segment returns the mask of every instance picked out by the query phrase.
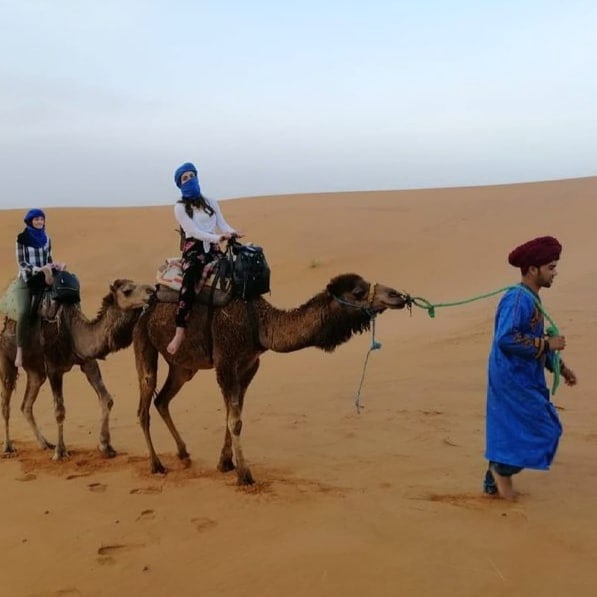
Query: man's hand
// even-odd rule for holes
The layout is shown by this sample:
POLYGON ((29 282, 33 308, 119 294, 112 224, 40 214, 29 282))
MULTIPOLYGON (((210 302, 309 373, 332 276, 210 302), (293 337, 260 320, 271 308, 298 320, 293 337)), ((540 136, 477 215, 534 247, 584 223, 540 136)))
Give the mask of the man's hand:
POLYGON ((566 341, 564 336, 551 336, 545 339, 551 351, 559 350, 563 350, 566 345, 566 341))
POLYGON ((568 386, 575 386, 577 383, 577 378, 575 373, 569 368, 565 365, 562 365, 560 372, 565 381, 568 386))

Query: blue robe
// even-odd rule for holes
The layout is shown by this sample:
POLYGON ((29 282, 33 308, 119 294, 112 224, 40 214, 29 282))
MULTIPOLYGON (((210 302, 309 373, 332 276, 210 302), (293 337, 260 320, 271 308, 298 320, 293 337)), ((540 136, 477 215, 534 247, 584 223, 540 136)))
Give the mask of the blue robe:
POLYGON ((554 353, 549 350, 544 338, 544 320, 530 290, 520 285, 507 291, 500 301, 495 318, 494 335, 489 359, 486 419, 486 458, 491 461, 531 469, 547 470, 555 455, 562 429, 556 409, 551 401, 545 378, 545 368, 552 370, 554 353))

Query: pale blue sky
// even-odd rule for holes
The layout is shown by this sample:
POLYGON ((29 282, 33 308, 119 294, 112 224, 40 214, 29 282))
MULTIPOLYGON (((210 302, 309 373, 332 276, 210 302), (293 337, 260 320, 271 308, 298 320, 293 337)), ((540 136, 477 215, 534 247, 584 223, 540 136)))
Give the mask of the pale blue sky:
POLYGON ((597 3, 593 0, 409 0, 306 0, 300 1, 228 0, 0 0, 0 207, 167 204, 178 198, 171 173, 183 160, 196 162, 205 195, 220 198, 292 193, 477 185, 597 175, 597 3))

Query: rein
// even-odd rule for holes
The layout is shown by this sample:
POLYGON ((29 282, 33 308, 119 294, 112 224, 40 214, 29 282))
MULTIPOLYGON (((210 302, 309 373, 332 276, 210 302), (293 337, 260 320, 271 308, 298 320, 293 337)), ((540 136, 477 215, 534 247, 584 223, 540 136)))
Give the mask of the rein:
POLYGON ((361 391, 364 381, 366 369, 371 352, 382 348, 382 344, 375 339, 375 320, 377 313, 372 308, 373 301, 375 294, 377 283, 371 283, 369 289, 367 301, 367 305, 361 305, 350 302, 335 295, 331 295, 334 300, 342 305, 354 308, 363 311, 369 317, 371 325, 371 342, 364 361, 359 385, 356 392, 354 402, 358 415, 362 407, 360 401, 361 391))
MULTIPOLYGON (((435 318, 435 308, 457 306, 467 304, 475 301, 494 296, 511 289, 520 289, 531 298, 532 298, 537 308, 550 325, 545 331, 547 336, 556 336, 560 335, 560 331, 554 321, 544 309, 540 300, 537 296, 523 285, 511 285, 480 295, 458 301, 433 304, 426 299, 421 297, 410 297, 409 303, 423 309, 425 309, 430 317, 435 318)), ((560 382, 561 364, 561 359, 559 351, 553 351, 553 374, 554 376, 551 394, 555 395, 560 382)))

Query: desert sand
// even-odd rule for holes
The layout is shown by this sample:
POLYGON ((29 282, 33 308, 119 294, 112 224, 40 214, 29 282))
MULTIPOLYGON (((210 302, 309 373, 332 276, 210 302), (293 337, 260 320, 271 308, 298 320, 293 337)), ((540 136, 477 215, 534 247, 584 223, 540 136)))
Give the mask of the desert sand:
MULTIPOLYGON (((119 456, 103 461, 96 450, 99 416, 97 399, 78 368, 65 376, 67 461, 56 463, 38 447, 19 409, 26 378, 21 374, 12 403, 12 435, 19 453, 0 461, 2 523, 0 595, 4 597, 203 596, 271 597, 442 596, 592 596, 597 594, 597 381, 592 376, 595 358, 597 277, 597 177, 526 184, 429 190, 274 196, 221 202, 227 220, 264 248, 273 272, 270 302, 285 309, 302 304, 338 273, 353 272, 437 303, 461 300, 519 282, 519 273, 507 264, 507 253, 518 244, 539 235, 557 235, 564 247, 555 285, 542 293, 545 307, 568 340, 563 357, 579 376, 578 388, 560 387, 554 397, 565 431, 551 471, 524 471, 514 480, 522 495, 515 504, 482 496, 486 365, 497 296, 463 306, 438 309, 434 319, 421 309, 384 312, 376 321, 376 337, 383 347, 371 353, 361 393, 362 411, 358 414, 353 403, 372 335, 358 335, 329 355, 312 348, 290 354, 266 353, 245 401, 243 436, 245 453, 257 484, 238 488, 235 474, 215 471, 224 433, 223 402, 212 371, 202 371, 173 399, 172 413, 191 453, 192 465, 185 469, 175 456, 175 444, 152 406, 152 430, 156 449, 169 469, 168 475, 150 475, 145 443, 136 418, 138 395, 132 347, 112 355, 101 363, 104 381, 114 397, 111 438, 119 456)), ((81 278, 84 313, 93 317, 112 280, 122 277, 153 283, 158 264, 179 252, 172 206, 144 208, 46 209, 55 260, 64 261, 81 278)), ((14 239, 23 226, 24 207, 0 213, 0 283, 7 285, 16 274, 14 239)), ((56 434, 49 384, 43 386, 34 411, 50 441, 56 434)), ((166 365, 160 360, 160 381, 166 365)))

